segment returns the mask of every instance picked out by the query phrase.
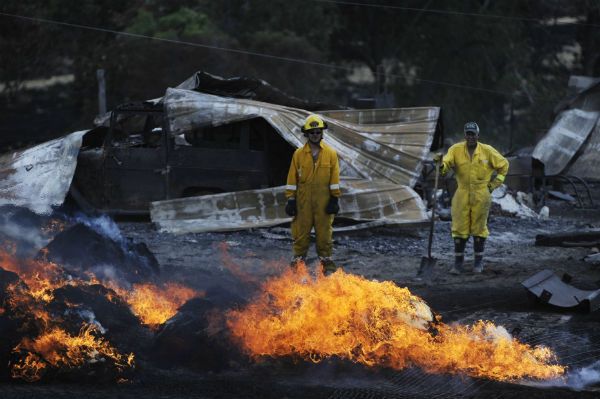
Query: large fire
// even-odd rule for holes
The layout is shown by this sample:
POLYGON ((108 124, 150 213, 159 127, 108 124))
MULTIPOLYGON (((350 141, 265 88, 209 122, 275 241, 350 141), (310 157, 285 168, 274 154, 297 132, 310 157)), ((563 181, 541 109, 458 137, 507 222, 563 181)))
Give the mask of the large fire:
POLYGON ((262 294, 243 309, 228 312, 228 323, 233 335, 251 356, 296 356, 316 362, 333 356, 372 366, 390 367, 399 370, 414 365, 433 373, 458 373, 504 381, 526 378, 551 379, 563 376, 566 368, 558 364, 552 351, 544 347, 531 347, 512 338, 505 329, 487 321, 480 321, 471 326, 453 326, 442 323, 440 318, 434 318, 430 309, 420 298, 411 294, 407 288, 401 288, 390 282, 369 281, 359 276, 347 274, 340 270, 326 278, 320 275, 313 279, 303 264, 296 272, 289 271, 264 283, 262 294))

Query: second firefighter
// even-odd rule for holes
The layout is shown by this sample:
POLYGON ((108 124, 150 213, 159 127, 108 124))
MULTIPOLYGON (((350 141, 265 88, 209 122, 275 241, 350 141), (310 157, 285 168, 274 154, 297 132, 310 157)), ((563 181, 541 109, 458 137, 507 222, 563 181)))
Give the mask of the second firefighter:
POLYGON ((441 162, 441 172, 445 175, 450 169, 454 170, 457 184, 457 189, 452 199, 451 209, 452 219, 451 231, 455 246, 455 263, 450 272, 457 275, 463 271, 464 251, 469 236, 473 236, 474 242, 474 264, 473 271, 477 273, 483 272, 483 260, 485 241, 489 234, 487 222, 491 201, 491 193, 498 187, 503 184, 509 168, 509 162, 492 146, 478 142, 479 136, 479 126, 474 122, 469 122, 464 125, 464 134, 465 140, 450 147, 446 155, 442 158, 441 154, 436 155, 436 161, 441 162))

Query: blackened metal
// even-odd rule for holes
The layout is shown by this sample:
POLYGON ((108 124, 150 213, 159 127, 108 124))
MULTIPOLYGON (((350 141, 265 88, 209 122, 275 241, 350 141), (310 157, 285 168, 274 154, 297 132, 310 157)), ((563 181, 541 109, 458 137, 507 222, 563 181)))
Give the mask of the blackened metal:
POLYGON ((563 308, 579 308, 589 312, 596 310, 600 307, 600 290, 582 290, 566 283, 550 270, 542 270, 521 283, 533 296, 543 303, 563 308))
MULTIPOLYGON (((94 140, 102 146, 83 147, 80 153, 71 191, 72 197, 85 209, 91 208, 113 214, 148 214, 150 202, 177 198, 269 187, 284 184, 289 160, 294 149, 268 124, 259 118, 228 124, 223 126, 194 129, 184 136, 176 137, 171 136, 165 118, 162 104, 146 103, 132 103, 119 106, 111 114, 109 125, 102 140, 94 140)), ((104 127, 95 129, 100 132, 104 127)))
POLYGON ((541 294, 539 298, 544 303, 548 303, 550 300, 552 296, 552 293, 544 289, 541 294))
POLYGON ((176 87, 179 89, 191 90, 224 97, 247 99, 259 101, 312 111, 348 109, 347 107, 341 107, 337 105, 318 102, 312 102, 292 96, 274 87, 264 80, 240 76, 242 77, 225 78, 202 71, 199 71, 176 87))

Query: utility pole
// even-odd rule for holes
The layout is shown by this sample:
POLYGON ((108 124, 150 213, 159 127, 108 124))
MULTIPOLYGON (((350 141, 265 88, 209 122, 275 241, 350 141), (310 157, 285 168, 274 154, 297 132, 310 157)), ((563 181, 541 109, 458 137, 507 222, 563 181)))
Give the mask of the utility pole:
POLYGON ((106 99, 105 71, 104 69, 97 69, 96 73, 98 82, 98 99, 99 115, 105 114, 107 110, 106 99))
POLYGON ((514 113, 514 97, 511 93, 510 104, 510 108, 509 129, 509 146, 508 151, 512 151, 513 149, 513 142, 514 126, 515 122, 514 113))

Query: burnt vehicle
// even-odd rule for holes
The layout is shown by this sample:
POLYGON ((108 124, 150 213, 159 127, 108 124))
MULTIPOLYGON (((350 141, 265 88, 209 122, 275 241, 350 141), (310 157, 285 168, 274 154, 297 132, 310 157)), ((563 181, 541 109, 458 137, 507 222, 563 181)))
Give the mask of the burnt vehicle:
POLYGON ((125 215, 148 214, 150 202, 170 199, 252 189, 272 187, 285 184, 288 166, 294 150, 263 118, 253 118, 225 124, 191 129, 184 134, 173 135, 169 131, 162 103, 145 102, 121 105, 111 112, 109 121, 84 135, 70 192, 71 196, 82 209, 125 215))

